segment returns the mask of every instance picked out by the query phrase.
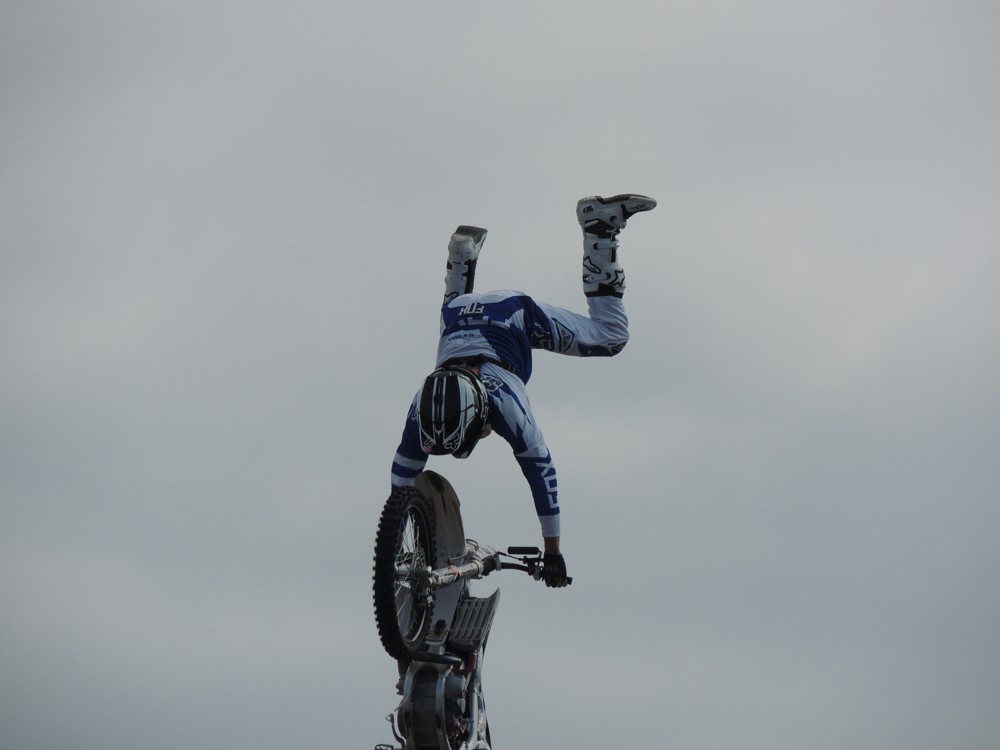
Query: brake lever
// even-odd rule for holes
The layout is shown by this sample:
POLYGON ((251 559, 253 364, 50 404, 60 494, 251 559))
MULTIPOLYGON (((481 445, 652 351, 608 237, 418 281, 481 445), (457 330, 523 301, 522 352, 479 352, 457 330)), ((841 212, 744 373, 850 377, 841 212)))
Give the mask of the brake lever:
POLYGON ((541 551, 538 547, 524 546, 511 546, 507 548, 507 554, 513 556, 530 556, 534 555, 536 556, 541 555, 541 551))
MULTIPOLYGON (((514 557, 526 566, 529 574, 535 580, 542 580, 544 569, 544 560, 542 551, 537 547, 524 547, 512 546, 507 548, 507 556, 514 557)), ((572 577, 566 576, 566 583, 567 586, 572 584, 572 577)))

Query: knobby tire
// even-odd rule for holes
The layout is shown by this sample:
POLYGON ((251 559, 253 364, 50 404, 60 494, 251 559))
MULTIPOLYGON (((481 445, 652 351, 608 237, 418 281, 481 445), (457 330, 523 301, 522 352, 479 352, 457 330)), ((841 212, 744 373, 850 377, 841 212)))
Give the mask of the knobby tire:
POLYGON ((382 646, 391 657, 407 663, 418 650, 429 627, 431 614, 424 602, 416 600, 413 580, 397 580, 397 564, 413 569, 434 564, 435 544, 433 519, 425 499, 414 487, 394 489, 383 507, 376 537, 373 570, 373 595, 376 623, 382 646))

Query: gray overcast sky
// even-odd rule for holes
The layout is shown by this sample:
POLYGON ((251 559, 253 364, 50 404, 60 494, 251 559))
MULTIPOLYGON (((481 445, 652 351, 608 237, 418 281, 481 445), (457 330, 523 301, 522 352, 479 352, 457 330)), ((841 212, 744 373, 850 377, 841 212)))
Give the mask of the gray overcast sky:
MULTIPOLYGON (((406 405, 433 358, 447 238, 460 222, 489 227, 478 287, 516 287, 547 301, 582 311, 575 201, 585 194, 642 191, 661 203, 621 235, 633 339, 620 357, 597 362, 538 355, 529 391, 560 472, 565 554, 577 583, 562 593, 508 578, 491 645, 486 684, 496 747, 665 747, 693 750, 993 749, 1000 746, 1000 543, 1000 298, 994 288, 1000 275, 1000 5, 972 0, 693 2, 148 2, 12 2, 0 11, 0 748, 15 750, 365 748, 390 738, 383 717, 394 707, 394 666, 377 644, 370 604, 371 543, 406 405)), ((463 496, 468 533, 494 545, 535 543, 539 533, 527 489, 503 442, 486 441, 469 462, 433 460, 463 496)))

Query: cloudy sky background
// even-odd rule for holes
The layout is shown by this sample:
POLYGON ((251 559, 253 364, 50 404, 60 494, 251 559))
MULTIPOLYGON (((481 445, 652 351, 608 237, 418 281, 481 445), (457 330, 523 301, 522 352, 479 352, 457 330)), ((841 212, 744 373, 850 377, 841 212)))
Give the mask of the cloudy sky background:
MULTIPOLYGON (((600 362, 539 355, 529 391, 559 468, 571 589, 555 593, 515 575, 506 579, 487 664, 486 690, 497 747, 666 747, 690 750, 986 749, 1000 747, 1000 449, 1000 90, 999 5, 971 0, 698 2, 147 2, 17 2, 0 9, 0 748, 24 749, 366 748, 391 737, 382 718, 395 706, 393 663, 380 651, 370 608, 371 543, 404 413, 418 381, 432 365, 446 241, 460 222, 489 227, 478 286, 511 287, 580 311, 578 197, 636 190, 661 201, 622 234, 633 340, 620 357, 600 362)), ((470 462, 432 461, 459 489, 469 534, 494 545, 535 543, 539 532, 525 485, 503 442, 486 441, 470 462)))

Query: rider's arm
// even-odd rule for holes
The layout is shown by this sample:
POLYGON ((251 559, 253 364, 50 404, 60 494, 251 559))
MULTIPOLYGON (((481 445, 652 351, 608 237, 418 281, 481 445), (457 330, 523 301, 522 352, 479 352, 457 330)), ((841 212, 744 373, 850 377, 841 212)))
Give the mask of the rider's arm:
POLYGON ((560 522, 556 470, 542 434, 533 416, 523 382, 516 376, 495 366, 487 364, 483 366, 483 371, 490 383, 491 414, 490 418, 492 429, 511 446, 514 456, 528 483, 539 520, 543 538, 557 538, 560 533, 560 522))
POLYGON ((549 453, 543 442, 541 445, 529 449, 523 453, 518 453, 516 444, 512 444, 515 450, 515 457, 528 483, 541 527, 543 538, 558 538, 560 534, 560 510, 558 500, 556 470, 549 453), (541 456, 535 454, 543 452, 541 456))
POLYGON ((392 487, 413 486, 416 478, 423 470, 427 462, 428 455, 420 448, 418 427, 416 419, 416 407, 417 401, 416 396, 407 416, 399 446, 394 457, 391 472, 391 481, 392 487))

